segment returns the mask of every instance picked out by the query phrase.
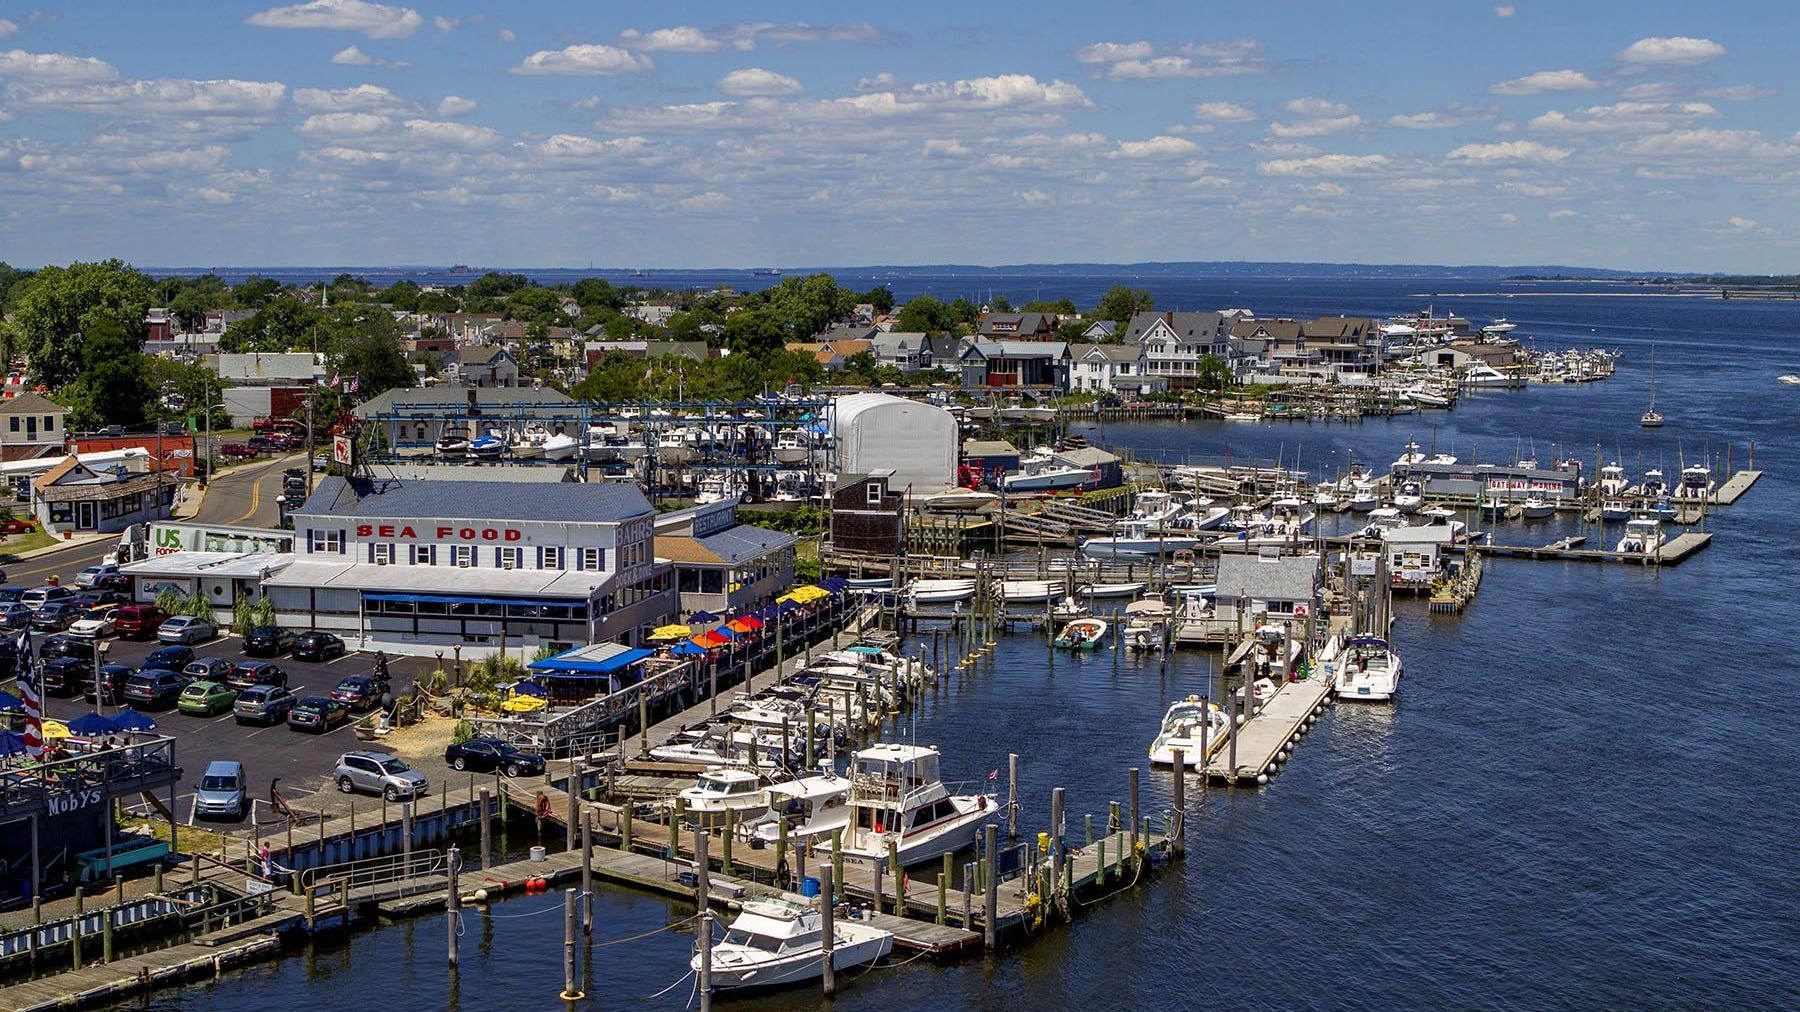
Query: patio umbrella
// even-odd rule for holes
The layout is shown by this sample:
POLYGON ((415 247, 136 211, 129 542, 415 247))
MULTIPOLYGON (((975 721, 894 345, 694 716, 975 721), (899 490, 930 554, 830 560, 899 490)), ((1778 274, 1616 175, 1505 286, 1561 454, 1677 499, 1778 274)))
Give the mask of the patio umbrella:
POLYGON ((684 656, 702 655, 707 652, 705 648, 685 638, 671 649, 672 654, 684 656))
POLYGON ((0 731, 0 757, 7 757, 26 754, 23 736, 15 732, 9 731, 0 731))
POLYGON ((6 712, 23 708, 23 702, 19 697, 9 692, 0 691, 0 712, 6 712))
POLYGON ((737 634, 728 624, 720 626, 708 632, 708 636, 716 636, 723 640, 730 640, 735 638, 737 634))
POLYGON ((143 732, 154 731, 157 726, 156 722, 147 715, 133 709, 127 708, 113 718, 114 722, 121 731, 143 732))
POLYGON ((647 639, 654 641, 662 641, 683 639, 692 633, 688 625, 676 623, 659 627, 653 630, 647 639))
POLYGON ((745 615, 728 622, 726 627, 740 634, 757 630, 763 627, 763 621, 754 615, 745 615))
POLYGON ((548 692, 544 686, 534 681, 526 680, 517 683, 513 686, 515 694, 547 698, 548 692))
POLYGON ((705 624, 719 621, 719 616, 713 614, 707 611, 701 611, 689 617, 689 624, 705 624))
POLYGON ((119 724, 112 719, 94 712, 89 712, 67 723, 67 730, 73 734, 89 737, 114 733, 120 730, 119 724))
POLYGON ((691 637, 689 641, 706 648, 713 648, 726 644, 729 640, 712 631, 707 631, 691 637))
POLYGON ((70 728, 61 721, 53 720, 44 720, 42 724, 43 737, 45 741, 68 738, 71 733, 70 728))

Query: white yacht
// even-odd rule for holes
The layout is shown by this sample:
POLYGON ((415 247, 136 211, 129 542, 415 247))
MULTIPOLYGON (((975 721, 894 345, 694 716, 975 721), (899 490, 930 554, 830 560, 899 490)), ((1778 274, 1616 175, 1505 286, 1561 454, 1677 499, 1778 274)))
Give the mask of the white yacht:
POLYGON ((1380 504, 1381 499, 1374 483, 1369 481, 1358 481, 1353 483, 1351 487, 1349 507, 1352 512, 1367 512, 1377 508, 1380 504))
MULTIPOLYGON (((842 844, 844 862, 869 867, 878 864, 887 867, 890 845, 896 850, 901 868, 936 859, 972 844, 980 827, 998 816, 999 807, 993 794, 952 795, 939 776, 939 751, 934 747, 884 742, 856 752, 853 759, 849 830, 842 844)), ((814 848, 829 855, 828 843, 814 848)))
POLYGON ((728 730, 716 727, 697 739, 678 737, 649 751, 650 758, 665 761, 740 768, 773 770, 789 768, 793 765, 794 749, 777 734, 771 735, 745 730, 728 730))
POLYGON ((1125 610, 1124 643, 1127 648, 1133 650, 1152 650, 1161 649, 1164 643, 1166 630, 1171 617, 1171 611, 1166 601, 1158 596, 1148 596, 1130 603, 1125 610))
POLYGON ((1546 519, 1554 516, 1556 507, 1554 503, 1537 494, 1531 494, 1521 503, 1521 511, 1524 519, 1546 519))
POLYGON ((1022 471, 1001 477, 1002 491, 1009 493, 1038 492, 1053 492, 1075 489, 1097 479, 1096 471, 1059 464, 1053 457, 1031 457, 1022 461, 1022 471))
POLYGON ((1673 494, 1677 498, 1700 500, 1708 497, 1715 488, 1710 468, 1701 462, 1682 467, 1679 482, 1673 494))
POLYGON ((1232 733, 1230 721, 1219 706, 1192 695, 1170 706, 1164 717, 1161 727, 1148 752, 1149 761, 1156 765, 1174 765, 1173 750, 1183 750, 1184 764, 1200 765, 1224 745, 1232 733))
POLYGON ((1133 519, 1120 522, 1115 535, 1083 539, 1080 546, 1082 554, 1092 558, 1106 559, 1121 556, 1138 557, 1168 555, 1178 551, 1191 551, 1198 545, 1197 539, 1191 535, 1154 532, 1146 521, 1133 519))
POLYGON ((1354 637, 1327 650, 1321 657, 1322 670, 1331 681, 1339 699, 1368 702, 1383 702, 1393 699, 1402 676, 1402 662, 1384 637, 1368 635, 1354 637))
POLYGON ((1652 555, 1657 553, 1662 543, 1661 521, 1653 516, 1646 516, 1627 520, 1625 533, 1616 546, 1615 551, 1623 554, 1652 555))
POLYGON ((1629 485, 1623 467, 1616 462, 1612 462, 1602 466, 1597 484, 1603 497, 1614 497, 1622 495, 1629 485))
POLYGON ((1374 539, 1384 539, 1388 532, 1410 526, 1408 521, 1397 507, 1383 507, 1369 512, 1370 523, 1355 535, 1356 537, 1374 539))
POLYGON ((1420 446, 1415 440, 1409 440, 1402 455, 1395 460, 1392 469, 1398 473, 1405 473, 1414 465, 1424 463, 1428 457, 1421 451, 1420 446))
POLYGON ((1509 322, 1505 317, 1496 319, 1481 329, 1484 334, 1495 335, 1508 333, 1516 329, 1516 324, 1509 322))
MULTIPOLYGON (((1149 526, 1155 526, 1170 522, 1182 513, 1186 505, 1186 500, 1171 493, 1158 490, 1146 490, 1135 494, 1131 511, 1126 520, 1140 522, 1149 526)), ((1196 506, 1211 505, 1211 500, 1204 500, 1195 504, 1196 506)))
POLYGON ((1512 382, 1508 376, 1483 362, 1478 362, 1470 365, 1460 381, 1464 386, 1481 387, 1496 387, 1505 386, 1512 382))
POLYGON ((1394 507, 1404 514, 1416 513, 1422 506, 1424 501, 1422 486, 1418 481, 1409 480, 1401 483, 1393 498, 1394 507))
POLYGON ((829 837, 832 832, 849 828, 850 779, 827 772, 819 775, 773 784, 766 788, 769 803, 768 816, 755 827, 755 836, 767 843, 776 843, 782 834, 778 823, 786 822, 788 839, 804 846, 829 837))
POLYGON ((544 452, 544 444, 549 434, 539 425, 533 424, 510 434, 508 451, 513 458, 523 460, 541 458, 544 452))
MULTIPOLYGON (((783 987, 815 980, 823 975, 822 913, 814 907, 779 899, 765 898, 746 900, 720 942, 714 943, 708 956, 712 987, 728 990, 783 987)), ((872 964, 892 952, 893 933, 849 918, 836 918, 832 925, 832 963, 834 973, 872 964)), ((702 957, 697 947, 690 960, 693 971, 698 972, 702 957)))
POLYGON ((1778 377, 1778 383, 1785 385, 1800 385, 1800 374, 1784 374, 1778 377))
POLYGON ((770 805, 769 797, 762 787, 760 775, 747 770, 725 767, 714 767, 700 775, 695 786, 681 790, 677 796, 690 823, 708 829, 723 828, 730 812, 735 824, 747 824, 768 812, 770 805))
POLYGON ((785 464, 796 464, 805 462, 811 454, 813 447, 810 440, 800 431, 791 428, 782 431, 776 439, 773 449, 773 454, 777 462, 785 464))
POLYGON ((1406 398, 1423 407, 1438 408, 1449 408, 1452 402, 1448 396, 1420 382, 1402 392, 1406 398))
POLYGON ((1601 521, 1608 523, 1615 523, 1627 521, 1632 518, 1632 511, 1627 501, 1620 499, 1607 499, 1602 502, 1601 513, 1601 521))

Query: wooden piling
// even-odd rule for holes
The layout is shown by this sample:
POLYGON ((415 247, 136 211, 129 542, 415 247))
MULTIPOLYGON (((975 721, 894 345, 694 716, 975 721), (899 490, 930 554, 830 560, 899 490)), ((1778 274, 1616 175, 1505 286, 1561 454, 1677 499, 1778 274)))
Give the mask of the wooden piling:
POLYGON ((998 878, 995 857, 997 850, 997 827, 990 823, 985 826, 985 849, 988 872, 986 876, 983 917, 984 943, 989 950, 996 948, 997 936, 998 894, 998 878))
MULTIPOLYGON (((1175 775, 1173 783, 1173 809, 1172 824, 1169 831, 1171 851, 1176 856, 1181 856, 1185 850, 1184 837, 1185 815, 1185 752, 1180 749, 1173 749, 1173 755, 1175 775)), ((1205 727, 1204 719, 1201 726, 1205 727)))
POLYGON ((831 998, 835 995, 835 981, 833 959, 835 940, 835 914, 834 877, 830 870, 822 870, 820 877, 822 985, 824 997, 831 998))
POLYGON ((593 812, 591 808, 583 811, 581 834, 581 843, 583 856, 581 886, 583 899, 583 933, 591 936, 593 923, 593 812))
POLYGON ((446 872, 447 876, 446 893, 447 963, 452 969, 458 965, 459 957, 458 947, 460 910, 459 875, 460 867, 460 853, 458 847, 450 846, 446 853, 446 872))

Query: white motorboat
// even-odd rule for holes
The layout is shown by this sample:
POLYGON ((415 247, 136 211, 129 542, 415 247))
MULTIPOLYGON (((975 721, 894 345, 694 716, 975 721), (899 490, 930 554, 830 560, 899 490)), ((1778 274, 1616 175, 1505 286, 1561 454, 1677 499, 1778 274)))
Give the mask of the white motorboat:
POLYGON ((573 459, 580 447, 579 439, 564 432, 556 432, 546 436, 542 444, 542 455, 546 460, 559 461, 573 459))
POLYGON ((1154 650, 1163 648, 1171 615, 1171 611, 1166 601, 1159 597, 1143 597, 1127 605, 1125 612, 1126 622, 1123 635, 1126 648, 1135 651, 1154 650))
POLYGON ((1516 329, 1516 324, 1509 322, 1505 317, 1496 319, 1481 329, 1484 334, 1497 335, 1508 333, 1516 329))
MULTIPOLYGON (((823 924, 820 910, 780 898, 746 899, 721 941, 712 944, 708 955, 711 986, 725 990, 774 988, 795 985, 818 979, 823 975, 823 924)), ((893 933, 850 918, 838 918, 833 921, 831 961, 834 973, 870 965, 892 952, 893 933)), ((697 974, 703 958, 697 946, 689 964, 697 974)))
POLYGON ((1092 617, 1084 617, 1069 621, 1053 641, 1053 646, 1074 651, 1090 651, 1098 649, 1103 643, 1109 628, 1108 623, 1101 619, 1092 617))
POLYGON ((1130 583, 1099 583, 1089 584, 1083 589, 1082 593, 1091 598, 1107 598, 1134 597, 1143 592, 1146 586, 1144 582, 1132 582, 1130 583))
POLYGON ((1356 636, 1345 642, 1334 642, 1320 658, 1322 669, 1340 699, 1369 702, 1384 702, 1392 699, 1402 678, 1402 663, 1385 638, 1377 636, 1356 636))
POLYGON ((1627 520, 1625 533, 1614 549, 1621 554, 1646 555, 1653 555, 1658 552, 1662 543, 1661 522, 1656 516, 1645 516, 1627 520))
POLYGON ((1397 507, 1383 507, 1369 512, 1370 523, 1354 536, 1362 538, 1384 539, 1388 532, 1408 527, 1409 522, 1397 507))
POLYGON ((1402 393, 1405 397, 1414 403, 1423 407, 1440 408, 1447 408, 1451 406, 1450 398, 1430 388, 1420 384, 1408 388, 1402 393))
POLYGON ((973 579, 920 579, 914 581, 908 586, 907 594, 915 604, 930 603, 948 603, 968 600, 974 596, 977 581, 973 579))
POLYGON ((1350 494, 1349 509, 1354 512, 1369 512, 1380 506, 1381 498, 1374 483, 1367 481, 1357 481, 1352 484, 1350 494))
POLYGON ((746 825, 768 812, 770 801, 762 786, 760 775, 744 769, 716 767, 699 776, 695 786, 681 790, 677 796, 691 824, 709 829, 722 828, 729 817, 736 825, 746 825))
POLYGON ((785 464, 796 464, 805 462, 813 451, 813 444, 802 432, 792 429, 788 429, 781 432, 777 438, 772 451, 776 461, 785 464))
POLYGON ((1470 366, 1461 378, 1461 382, 1464 386, 1479 387, 1504 387, 1513 381, 1505 374, 1485 363, 1477 362, 1470 366))
POLYGON ((850 780, 830 771, 818 775, 772 784, 765 789, 769 800, 768 815, 754 827, 754 835, 767 843, 776 843, 781 837, 780 823, 786 822, 788 840, 804 845, 828 838, 833 832, 848 829, 850 780))
POLYGON ((1785 385, 1800 385, 1800 374, 1785 374, 1777 378, 1779 383, 1785 385))
POLYGON ((1597 484, 1602 495, 1608 497, 1615 497, 1623 494, 1629 485, 1623 467, 1614 461, 1602 466, 1597 484))
POLYGON ((1219 506, 1208 506, 1194 511, 1178 519, 1175 524, 1177 529, 1201 532, 1217 529, 1226 522, 1233 512, 1229 507, 1219 506))
POLYGON ((721 726, 710 729, 697 739, 676 738, 649 751, 650 757, 664 761, 752 769, 776 770, 794 767, 794 749, 777 734, 773 735, 746 730, 725 730, 721 726))
POLYGON ((739 499, 743 497, 745 489, 742 475, 735 472, 722 472, 709 475, 701 479, 695 499, 696 506, 739 499))
POLYGON ((1065 622, 1090 615, 1092 609, 1072 595, 1063 598, 1051 609, 1051 619, 1058 621, 1065 622))
POLYGON ((1002 491, 1009 493, 1036 492, 1053 492, 1074 489, 1097 480, 1096 471, 1058 464, 1051 460, 1041 460, 1026 465, 1026 470, 1017 473, 1005 475, 1001 480, 1002 491))
MULTIPOLYGON (((902 868, 929 861, 971 845, 980 827, 998 816, 1000 809, 993 794, 953 795, 939 778, 939 751, 934 747, 884 742, 856 752, 853 759, 850 828, 843 841, 842 856, 846 863, 869 867, 879 865, 889 870, 890 848, 895 852, 902 868)), ((823 855, 831 852, 827 844, 814 847, 823 855)))
POLYGON ((504 435, 491 431, 469 441, 466 453, 472 459, 490 460, 499 458, 508 447, 508 441, 504 435))
POLYGON ((447 430, 433 445, 437 453, 445 455, 459 455, 467 452, 471 441, 464 435, 447 430))
POLYGON ((1697 499, 1705 499, 1712 493, 1714 486, 1710 468, 1700 462, 1683 467, 1679 481, 1673 492, 1674 498, 1697 499))
POLYGON ((1198 766, 1225 745, 1233 730, 1229 720, 1219 706, 1190 695, 1185 699, 1172 704, 1166 713, 1158 733, 1148 751, 1148 760, 1155 765, 1173 765, 1175 760, 1173 753, 1177 748, 1183 752, 1183 763, 1198 766))
MULTIPOLYGON (((1125 520, 1138 522, 1154 527, 1171 521, 1183 513, 1187 500, 1173 494, 1158 490, 1146 490, 1137 493, 1133 500, 1131 512, 1125 520)), ((1201 505, 1209 505, 1211 500, 1207 500, 1201 505)))
POLYGON ((1604 523, 1616 523, 1630 520, 1632 516, 1632 511, 1628 503, 1621 499, 1608 499, 1603 502, 1601 509, 1601 518, 1604 523))
POLYGON ((921 508, 934 512, 973 512, 998 504, 1001 498, 998 493, 974 489, 958 489, 938 493, 924 497, 920 502, 921 508))
POLYGON ((1527 497, 1521 505, 1522 516, 1526 519, 1546 519, 1554 516, 1556 508, 1555 504, 1540 495, 1533 494, 1527 497))
POLYGON ((998 586, 998 596, 1005 602, 1011 604, 1042 604, 1059 598, 1067 594, 1067 580, 1004 580, 998 586))
POLYGON ((1424 500, 1422 485, 1416 481, 1409 480, 1402 483, 1393 496, 1394 507, 1403 514, 1415 513, 1422 507, 1424 500))
POLYGON ((1192 535, 1154 532, 1145 521, 1128 520, 1120 522, 1117 535, 1085 538, 1079 547, 1082 554, 1091 558, 1107 559, 1119 556, 1138 557, 1168 555, 1178 551, 1192 551, 1199 542, 1192 535))
POLYGON ((1663 471, 1658 468, 1652 468, 1645 471, 1640 493, 1646 497, 1653 498, 1660 497, 1668 493, 1669 489, 1665 479, 1663 471))
POLYGON ((1393 462, 1392 469, 1396 474, 1405 474, 1415 465, 1424 463, 1427 459, 1416 440, 1409 440, 1404 449, 1403 453, 1393 462))
POLYGON ((1235 690, 1234 694, 1244 712, 1253 714, 1274 697, 1280 686, 1271 678, 1258 677, 1250 685, 1252 702, 1247 704, 1245 687, 1241 686, 1235 690))
POLYGON ((523 460, 542 458, 544 443, 548 436, 541 426, 531 425, 511 435, 508 451, 513 458, 523 460))

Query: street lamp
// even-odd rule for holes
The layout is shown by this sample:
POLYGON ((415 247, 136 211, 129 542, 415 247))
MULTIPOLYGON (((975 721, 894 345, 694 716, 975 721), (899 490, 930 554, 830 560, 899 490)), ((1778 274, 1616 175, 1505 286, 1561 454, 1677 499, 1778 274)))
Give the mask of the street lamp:
MULTIPOLYGON (((94 645, 94 668, 96 707, 101 709, 106 703, 110 690, 103 678, 104 657, 110 649, 110 644, 102 639, 97 634, 94 645)), ((117 705, 117 698, 112 701, 117 705)))

